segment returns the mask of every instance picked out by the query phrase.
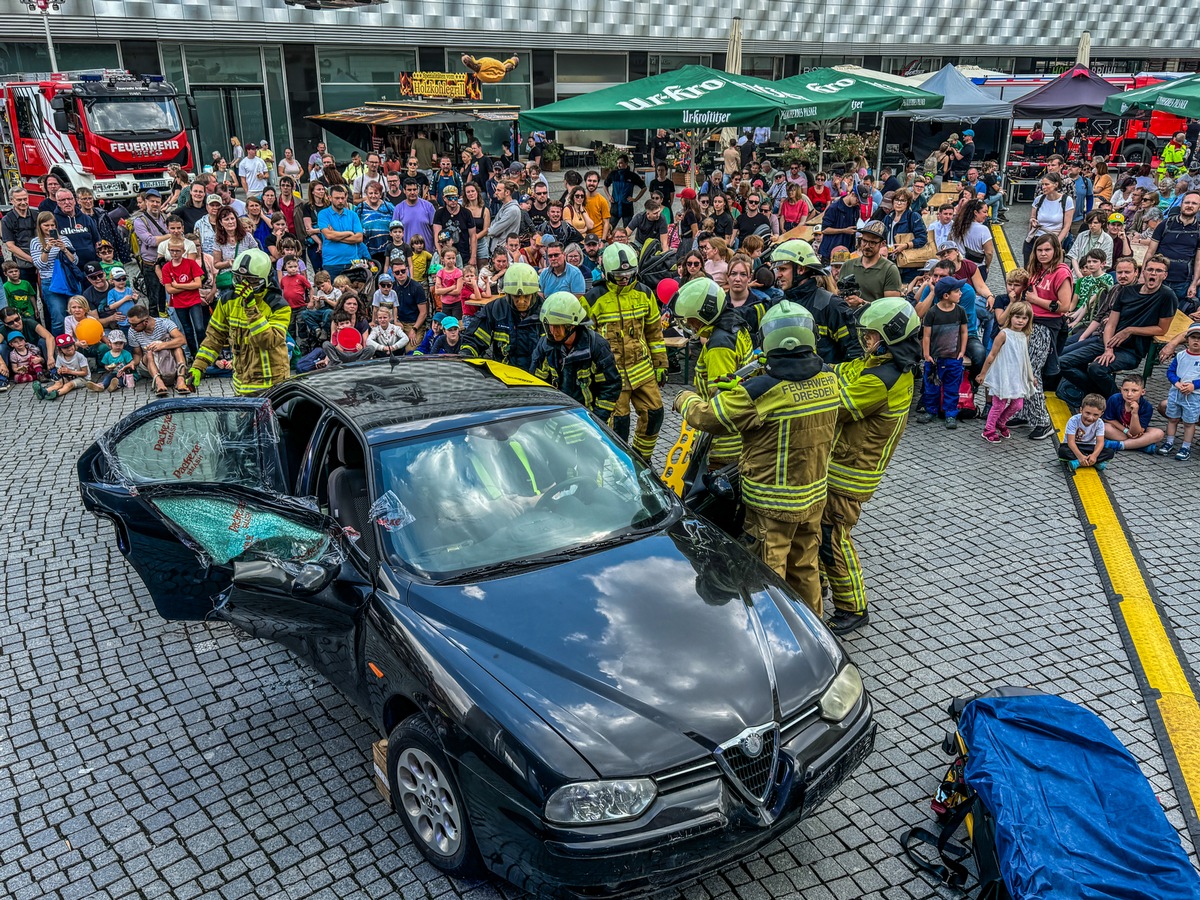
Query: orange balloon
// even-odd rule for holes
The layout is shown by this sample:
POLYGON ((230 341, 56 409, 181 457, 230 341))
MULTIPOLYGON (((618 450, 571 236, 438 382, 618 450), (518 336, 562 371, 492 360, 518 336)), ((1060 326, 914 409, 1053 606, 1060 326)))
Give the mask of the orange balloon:
POLYGON ((76 339, 81 342, 88 345, 96 345, 102 340, 104 333, 103 326, 98 320, 88 317, 79 322, 76 326, 75 333, 76 339))

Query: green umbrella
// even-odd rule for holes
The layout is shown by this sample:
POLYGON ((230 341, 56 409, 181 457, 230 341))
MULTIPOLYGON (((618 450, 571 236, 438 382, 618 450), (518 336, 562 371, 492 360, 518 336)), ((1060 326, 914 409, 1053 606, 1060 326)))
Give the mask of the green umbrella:
POLYGON ((586 130, 665 128, 669 129, 739 127, 773 125, 780 113, 806 101, 780 89, 775 82, 725 72, 702 66, 686 66, 677 70, 592 92, 520 113, 520 124, 523 129, 586 130))
POLYGON ((820 68, 772 83, 777 89, 796 99, 795 104, 780 115, 780 122, 829 120, 849 117, 856 114, 902 110, 940 109, 945 97, 924 90, 856 72, 843 71, 833 68, 820 68))
POLYGON ((1104 99, 1103 111, 1123 116, 1130 110, 1157 110, 1178 116, 1191 118, 1200 116, 1200 75, 1192 75, 1180 79, 1163 82, 1134 90, 1115 93, 1104 99))
POLYGON ((823 159, 825 133, 832 121, 865 112, 869 113, 902 110, 917 110, 940 109, 944 102, 944 96, 858 72, 850 72, 832 68, 820 68, 775 82, 776 86, 794 96, 804 96, 808 101, 780 114, 780 122, 816 122, 821 124, 819 131, 818 160, 823 159))

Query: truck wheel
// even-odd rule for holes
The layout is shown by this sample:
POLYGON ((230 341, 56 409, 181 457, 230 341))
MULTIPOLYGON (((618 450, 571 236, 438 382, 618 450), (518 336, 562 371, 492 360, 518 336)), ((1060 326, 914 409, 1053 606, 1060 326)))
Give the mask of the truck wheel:
POLYGON ((1154 148, 1142 142, 1126 145, 1122 149, 1122 153, 1129 162, 1142 163, 1148 163, 1152 162, 1154 153, 1154 148))
POLYGON ((414 714, 396 727, 388 737, 388 771, 392 803, 412 841, 428 860, 449 875, 460 878, 481 877, 483 869, 471 829, 462 791, 453 776, 430 723, 422 714, 414 714))

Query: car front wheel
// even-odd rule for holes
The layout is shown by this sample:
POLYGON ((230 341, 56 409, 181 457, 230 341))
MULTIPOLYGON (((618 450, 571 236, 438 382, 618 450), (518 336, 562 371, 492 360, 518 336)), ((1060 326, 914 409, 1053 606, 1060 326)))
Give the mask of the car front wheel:
POLYGON ((389 780, 393 805, 411 839, 429 861, 450 875, 457 877, 480 877, 482 868, 471 830, 461 790, 454 779, 431 724, 423 715, 415 714, 394 728, 388 739, 389 780))

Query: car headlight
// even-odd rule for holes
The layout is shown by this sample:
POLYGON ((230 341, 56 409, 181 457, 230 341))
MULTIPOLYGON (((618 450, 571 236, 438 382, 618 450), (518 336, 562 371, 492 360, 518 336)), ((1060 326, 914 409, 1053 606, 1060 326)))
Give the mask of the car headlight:
POLYGON ((585 782, 569 784, 557 789, 547 801, 545 814, 549 821, 564 824, 582 825, 612 822, 635 818, 647 809, 656 796, 657 787, 651 779, 632 779, 585 782))
POLYGON ((863 686, 860 674, 852 664, 847 664, 838 674, 819 700, 821 717, 830 721, 841 721, 852 709, 862 695, 863 686))

